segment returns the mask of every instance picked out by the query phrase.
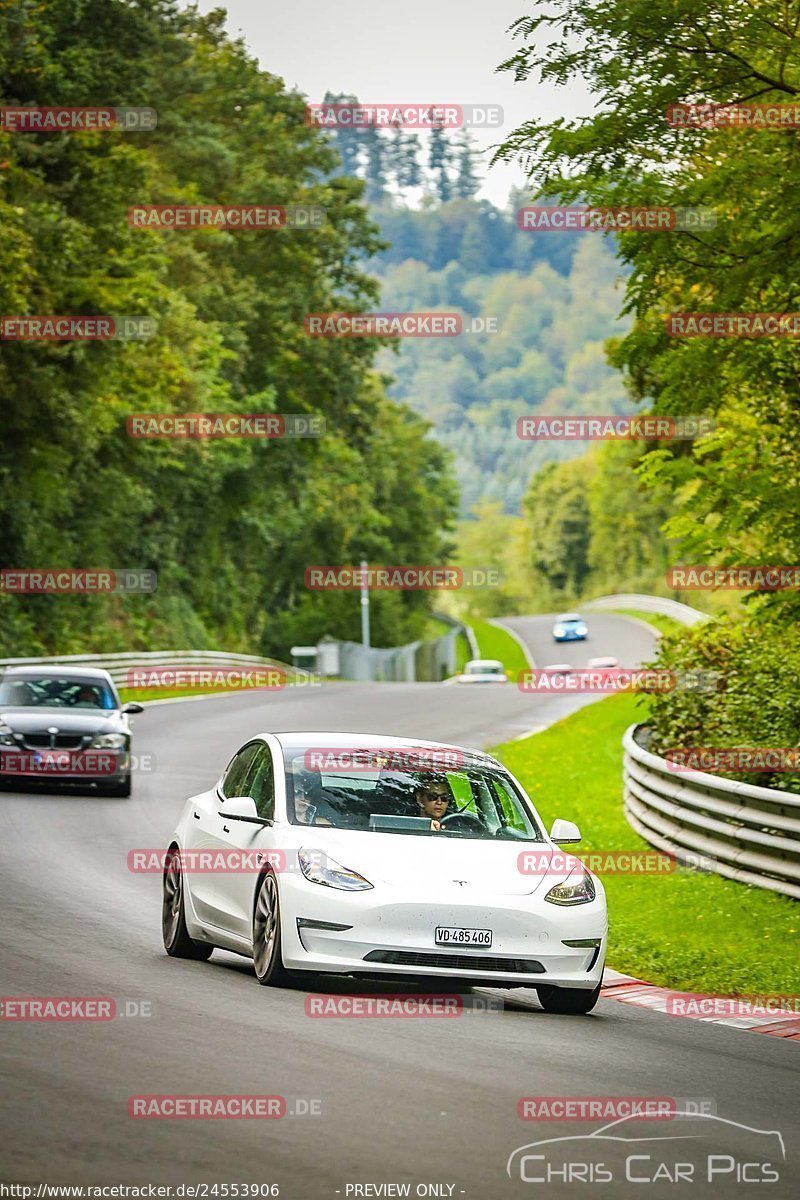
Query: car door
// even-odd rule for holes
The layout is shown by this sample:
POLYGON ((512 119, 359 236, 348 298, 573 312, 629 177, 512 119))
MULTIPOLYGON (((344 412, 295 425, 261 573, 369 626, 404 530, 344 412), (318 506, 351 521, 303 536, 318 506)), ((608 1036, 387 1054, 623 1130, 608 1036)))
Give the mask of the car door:
POLYGON ((226 803, 235 797, 250 796, 254 801, 257 814, 266 821, 275 821, 275 774, 270 747, 259 741, 258 747, 243 773, 237 775, 232 785, 223 786, 218 807, 218 843, 234 867, 240 862, 242 869, 233 869, 218 877, 217 898, 225 928, 238 937, 252 938, 253 898, 261 867, 268 862, 275 843, 271 827, 224 817, 226 803))
MULTIPOLYGON (((187 884, 197 916, 204 923, 228 930, 231 902, 227 895, 226 875, 218 871, 192 870, 199 852, 222 850, 227 845, 219 812, 223 795, 248 795, 242 789, 258 752, 265 744, 259 739, 254 739, 240 748, 231 760, 219 785, 201 796, 196 797, 192 803, 186 833, 186 849, 192 853, 186 855, 188 875, 187 884)), ((249 826, 252 831, 259 827, 249 826)))
MULTIPOLYGON (((225 804, 229 797, 226 791, 219 804, 221 843, 230 851, 239 850, 249 869, 232 872, 225 876, 229 926, 231 932, 249 939, 252 935, 252 919, 255 890, 261 867, 277 860, 274 854, 275 838, 271 827, 225 818, 225 804)), ((258 816, 267 821, 273 821, 275 816, 275 767, 270 747, 262 742, 246 772, 237 783, 237 796, 250 796, 255 802, 258 816)))

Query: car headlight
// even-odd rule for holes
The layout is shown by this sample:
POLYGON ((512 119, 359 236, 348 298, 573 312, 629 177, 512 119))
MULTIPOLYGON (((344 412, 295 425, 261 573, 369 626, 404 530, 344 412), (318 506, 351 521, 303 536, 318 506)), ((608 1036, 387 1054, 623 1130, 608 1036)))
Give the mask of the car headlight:
POLYGON ((342 866, 326 856, 324 864, 320 861, 321 857, 319 853, 314 853, 301 849, 298 853, 298 859, 302 873, 311 882, 340 890, 352 891, 372 889, 373 885, 357 872, 342 866))
POLYGON ((594 884, 589 873, 585 872, 572 883, 569 879, 551 888, 545 896, 545 900, 558 905, 569 906, 594 901, 596 894, 594 884))
POLYGON ((126 749, 129 740, 125 734, 104 734, 95 736, 89 744, 91 748, 100 749, 126 749))
POLYGON ((558 626, 554 628, 554 636, 564 636, 565 632, 563 627, 558 626))
POLYGON ((0 724, 0 745, 9 746, 15 746, 16 744, 12 730, 4 724, 0 724))

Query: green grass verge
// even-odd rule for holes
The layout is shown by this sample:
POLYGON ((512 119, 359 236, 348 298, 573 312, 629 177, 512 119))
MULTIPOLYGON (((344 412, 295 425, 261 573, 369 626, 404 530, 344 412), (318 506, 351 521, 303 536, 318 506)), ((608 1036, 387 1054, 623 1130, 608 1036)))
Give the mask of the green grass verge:
MULTIPOLYGON (((210 695, 231 692, 243 693, 248 691, 269 690, 237 686, 199 686, 174 687, 130 688, 119 687, 118 691, 123 704, 133 701, 142 702, 174 698, 185 698, 197 695, 210 695)), ((291 686, 294 679, 302 680, 302 676, 287 675, 287 686, 291 686)))
POLYGON ((657 613, 645 613, 633 610, 622 609, 608 610, 614 614, 637 618, 650 625, 663 634, 670 634, 687 630, 689 627, 671 617, 657 613))
POLYGON ((519 644, 507 631, 491 624, 485 620, 470 621, 478 646, 480 658, 498 659, 502 662, 510 679, 516 681, 520 672, 528 669, 528 663, 519 644))
MULTIPOLYGON (((610 911, 609 966, 658 985, 714 994, 779 993, 800 994, 800 905, 791 899, 716 876, 679 869, 669 874, 640 876, 606 875, 603 879, 610 911)), ((535 736, 501 745, 494 752, 523 783, 548 827, 558 815, 580 825, 584 839, 575 851, 647 849, 647 845, 629 826, 623 814, 621 780, 621 737, 627 725, 643 719, 644 709, 635 696, 619 695, 594 703, 535 736)))

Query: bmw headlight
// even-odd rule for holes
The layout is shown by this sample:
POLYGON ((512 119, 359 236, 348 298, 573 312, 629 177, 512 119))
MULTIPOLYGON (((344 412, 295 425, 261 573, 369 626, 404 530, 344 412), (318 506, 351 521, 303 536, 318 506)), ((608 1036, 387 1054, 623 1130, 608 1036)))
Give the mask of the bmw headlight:
POLYGON ((15 746, 16 744, 12 730, 4 724, 0 724, 0 745, 9 746, 15 746))
POLYGON ((89 744, 91 748, 98 749, 113 749, 118 750, 127 748, 128 740, 127 735, 121 734, 102 734, 94 737, 89 744))
POLYGON ((316 852, 311 852, 301 849, 298 853, 298 859, 302 873, 311 882, 340 890, 353 891, 372 889, 373 885, 357 872, 342 866, 333 860, 316 852))
POLYGON ((550 889, 544 898, 548 902, 564 906, 569 906, 594 901, 596 894, 594 884, 589 873, 585 872, 574 880, 570 878, 550 889))

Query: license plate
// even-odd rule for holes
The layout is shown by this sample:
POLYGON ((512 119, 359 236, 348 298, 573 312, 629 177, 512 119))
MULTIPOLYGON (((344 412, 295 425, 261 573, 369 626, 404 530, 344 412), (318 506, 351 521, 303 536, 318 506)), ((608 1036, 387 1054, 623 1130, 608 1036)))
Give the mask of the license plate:
POLYGON ((460 928, 458 927, 440 926, 435 928, 435 945, 454 945, 487 947, 492 945, 492 931, 488 929, 460 928))

